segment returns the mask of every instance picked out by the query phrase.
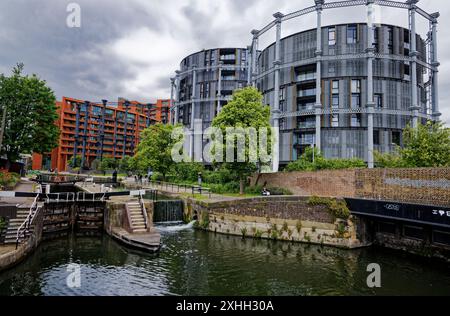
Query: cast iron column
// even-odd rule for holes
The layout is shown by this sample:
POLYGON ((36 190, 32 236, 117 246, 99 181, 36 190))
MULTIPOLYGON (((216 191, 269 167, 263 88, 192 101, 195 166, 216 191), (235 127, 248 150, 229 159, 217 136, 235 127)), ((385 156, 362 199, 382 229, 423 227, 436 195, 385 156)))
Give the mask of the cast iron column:
POLYGON ((366 48, 367 56, 367 105, 366 103, 367 111, 368 131, 367 135, 368 139, 368 148, 367 152, 368 158, 368 167, 373 170, 374 166, 374 105, 373 82, 373 63, 375 50, 373 44, 374 40, 373 19, 373 6, 374 0, 367 0, 367 50, 366 48))
POLYGON ((274 88, 274 101, 272 111, 272 116, 271 118, 275 135, 275 142, 273 146, 273 159, 272 172, 279 172, 279 152, 280 148, 279 135, 280 134, 279 129, 280 103, 280 77, 281 55, 281 27, 282 19, 284 16, 282 13, 278 12, 273 15, 276 20, 276 33, 275 56, 275 60, 273 64, 275 69, 274 88))
POLYGON ((321 95, 322 91, 321 84, 321 67, 322 45, 322 5, 324 4, 324 0, 315 0, 316 5, 317 17, 317 26, 316 30, 317 34, 317 43, 316 56, 317 60, 316 67, 316 102, 315 106, 316 122, 315 127, 316 133, 315 140, 315 144, 318 151, 321 152, 321 126, 322 110, 321 95))
POLYGON ((433 13, 432 16, 433 20, 431 21, 432 25, 432 66, 436 68, 433 70, 432 83, 432 103, 433 117, 437 122, 441 115, 439 105, 439 89, 438 72, 438 68, 441 64, 438 62, 437 45, 437 29, 438 19, 440 15, 439 13, 433 13))
POLYGON ((412 127, 417 129, 418 123, 418 119, 420 107, 418 105, 417 75, 417 58, 418 54, 416 46, 416 21, 415 17, 416 11, 416 5, 418 2, 418 0, 408 0, 408 4, 410 5, 409 11, 410 19, 410 30, 411 40, 410 38, 411 47, 410 56, 412 59, 410 63, 411 73, 411 105, 410 109, 413 114, 412 127))

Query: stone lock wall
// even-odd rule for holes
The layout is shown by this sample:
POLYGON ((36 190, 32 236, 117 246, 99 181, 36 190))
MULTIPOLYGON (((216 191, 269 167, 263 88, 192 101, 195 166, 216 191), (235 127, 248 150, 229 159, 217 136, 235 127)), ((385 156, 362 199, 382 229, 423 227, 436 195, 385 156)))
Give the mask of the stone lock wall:
POLYGON ((326 206, 312 206, 308 204, 306 198, 292 197, 243 199, 230 202, 209 203, 187 199, 185 209, 189 218, 198 217, 198 224, 200 228, 214 232, 252 238, 260 238, 319 244, 347 248, 354 248, 366 245, 358 238, 355 224, 351 219, 347 220, 335 219, 326 206))

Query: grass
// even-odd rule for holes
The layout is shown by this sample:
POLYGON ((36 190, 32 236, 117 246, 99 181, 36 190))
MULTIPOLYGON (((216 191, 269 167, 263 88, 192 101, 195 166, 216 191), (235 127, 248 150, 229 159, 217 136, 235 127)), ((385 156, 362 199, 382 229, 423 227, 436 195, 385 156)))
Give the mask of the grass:
POLYGON ((252 198, 262 196, 259 194, 247 194, 241 195, 238 193, 225 193, 223 194, 217 194, 219 195, 231 197, 246 198, 252 198))
POLYGON ((210 197, 206 194, 207 195, 196 194, 192 195, 191 193, 180 193, 180 195, 186 198, 191 198, 193 199, 202 201, 210 199, 208 198, 210 197))

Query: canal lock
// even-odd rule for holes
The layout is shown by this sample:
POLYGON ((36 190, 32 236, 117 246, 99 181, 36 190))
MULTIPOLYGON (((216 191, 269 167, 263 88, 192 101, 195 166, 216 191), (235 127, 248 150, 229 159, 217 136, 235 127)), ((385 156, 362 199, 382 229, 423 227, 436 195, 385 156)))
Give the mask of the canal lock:
MULTIPOLYGON (((81 200, 75 201, 65 201, 67 200, 57 201, 52 200, 44 202, 43 214, 44 214, 42 234, 44 240, 66 236, 73 233, 77 236, 101 236, 103 232, 106 201, 85 201, 81 200)), ((55 185, 51 187, 51 193, 76 194, 81 191, 74 186, 66 186, 55 185)))

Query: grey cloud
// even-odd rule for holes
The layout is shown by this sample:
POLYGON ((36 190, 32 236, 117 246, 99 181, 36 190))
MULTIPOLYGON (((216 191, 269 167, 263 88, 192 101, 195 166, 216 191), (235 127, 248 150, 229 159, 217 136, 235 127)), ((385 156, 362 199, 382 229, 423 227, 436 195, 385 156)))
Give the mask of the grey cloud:
MULTIPOLYGON (((0 5, 0 72, 7 72, 18 60, 25 63, 27 72, 40 74, 56 92, 58 97, 64 95, 95 100, 106 98, 114 101, 119 95, 145 101, 149 98, 170 96, 169 79, 178 66, 182 57, 200 49, 222 46, 245 46, 249 44, 251 29, 264 27, 272 18, 272 14, 277 11, 288 13, 313 4, 312 0, 289 1, 285 0, 260 1, 256 0, 210 0, 206 7, 201 7, 205 2, 190 0, 43 0, 36 1, 21 0, 1 0, 0 5), (169 61, 145 62, 145 58, 134 59, 127 55, 120 55, 110 50, 119 40, 128 39, 141 29, 147 29, 160 34, 161 43, 172 43, 171 49, 177 51, 169 61), (70 29, 66 27, 66 5, 71 2, 78 2, 82 9, 82 29, 70 29), (139 82, 139 88, 129 83, 139 82)), ((449 2, 424 0, 419 5, 431 12, 441 10, 441 17, 439 27, 439 58, 441 63, 440 92, 443 119, 450 124, 450 79, 447 75, 450 70, 450 41, 443 32, 450 27, 450 6, 449 2)), ((287 25, 287 29, 294 31, 313 27, 315 17, 308 17, 291 26, 287 25)), ((163 50, 156 52, 149 47, 149 55, 159 54, 164 57, 168 52, 163 50)), ((352 16, 351 11, 340 11, 342 15, 352 16)), ((270 34, 267 41, 273 41, 270 34)), ((147 52, 140 52, 144 57, 147 52)))

